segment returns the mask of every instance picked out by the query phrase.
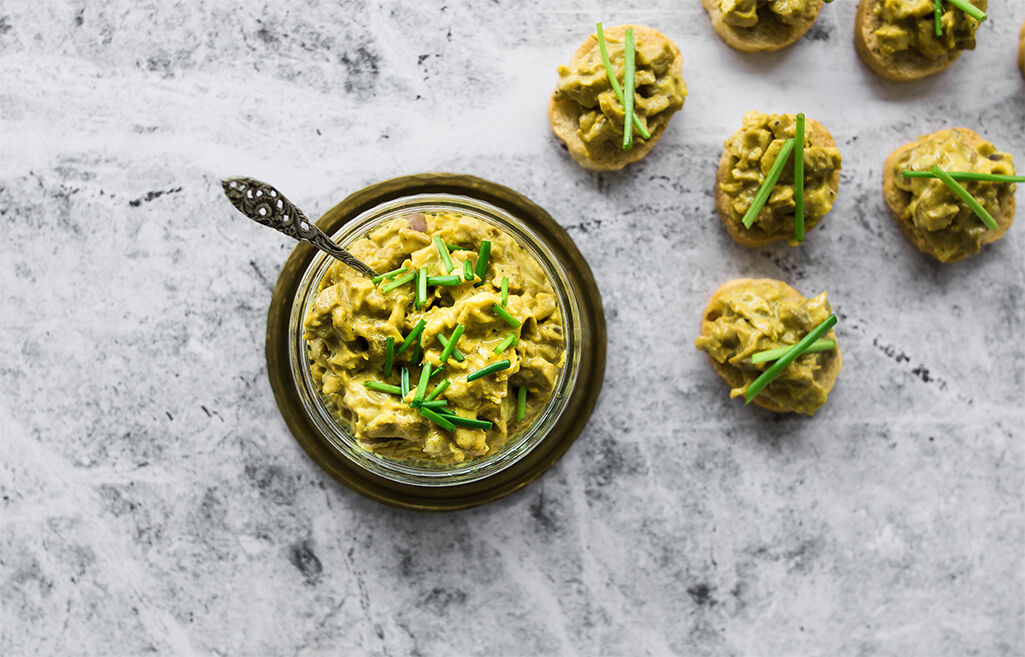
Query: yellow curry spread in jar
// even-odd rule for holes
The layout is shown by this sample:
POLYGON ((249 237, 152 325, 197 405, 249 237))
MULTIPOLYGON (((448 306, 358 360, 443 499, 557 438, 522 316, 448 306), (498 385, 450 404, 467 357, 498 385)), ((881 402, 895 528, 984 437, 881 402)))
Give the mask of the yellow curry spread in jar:
POLYGON ((391 458, 443 466, 478 459, 501 448, 509 438, 526 430, 547 404, 566 359, 561 311, 552 285, 538 261, 503 230, 479 219, 453 211, 408 214, 379 226, 347 248, 376 271, 389 272, 373 282, 340 263, 334 263, 326 273, 304 322, 313 378, 336 418, 365 448, 391 458))

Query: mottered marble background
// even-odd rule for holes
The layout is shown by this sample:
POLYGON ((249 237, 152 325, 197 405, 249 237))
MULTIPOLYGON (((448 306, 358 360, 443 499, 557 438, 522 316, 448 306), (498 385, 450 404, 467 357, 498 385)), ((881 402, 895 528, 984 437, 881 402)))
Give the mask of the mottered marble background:
POLYGON ((881 163, 895 147, 925 132, 960 124, 975 129, 1025 164, 1025 86, 1013 57, 1025 7, 1019 0, 993 0, 976 49, 941 76, 908 85, 885 84, 860 63, 851 40, 855 0, 835 0, 800 43, 780 54, 744 55, 720 42, 697 0, 589 1, 524 0, 207 2, 2 0, 0 12, 0 655, 166 655, 1020 655, 1025 653, 1025 428, 1025 225, 965 263, 941 266, 910 249, 889 217, 880 195, 881 163), (429 170, 473 173, 507 185, 538 201, 568 230, 594 269, 608 319, 609 357, 602 395, 589 425, 560 463, 528 488, 490 506, 441 516, 395 510, 363 499, 323 475, 292 439, 274 404, 263 354, 265 316, 275 278, 293 245, 236 214, 220 193, 219 178, 242 174, 269 180, 314 216, 364 184, 429 170), (733 399, 693 345, 701 310, 716 285, 737 276, 777 276, 809 296, 826 289, 838 314, 845 367, 827 405, 814 418, 774 416, 733 399), (622 173, 594 174, 576 166, 548 129, 545 108, 556 74, 598 20, 656 26, 681 45, 690 97, 653 153, 622 173), (711 185, 722 144, 749 110, 805 112, 830 128, 845 159, 838 202, 804 247, 742 248, 731 242, 715 216, 711 185))

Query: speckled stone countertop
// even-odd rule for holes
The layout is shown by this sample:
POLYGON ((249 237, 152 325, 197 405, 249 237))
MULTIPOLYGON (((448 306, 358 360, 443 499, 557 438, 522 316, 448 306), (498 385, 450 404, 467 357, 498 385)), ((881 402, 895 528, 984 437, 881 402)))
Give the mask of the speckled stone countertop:
POLYGON ((915 253, 900 236, 880 197, 881 165, 888 152, 916 135, 953 125, 972 127, 1025 164, 1025 86, 1013 59, 1025 7, 1017 0, 993 0, 977 48, 943 75, 905 86, 882 82, 860 63, 851 40, 855 0, 827 4, 810 34, 784 53, 757 56, 734 53, 717 38, 697 0, 648 0, 625 12, 621 3, 524 0, 269 2, 3 1, 0 8, 0 643, 1 655, 802 655, 1020 655, 1025 653, 1025 409, 1025 225, 965 263, 941 266, 915 253), (471 173, 511 186, 546 207, 588 257, 602 292, 609 331, 608 370, 599 404, 587 428, 559 464, 531 486, 495 504, 456 514, 427 515, 386 508, 347 491, 318 469, 288 434, 269 389, 263 350, 265 317, 273 284, 292 244, 238 216, 221 195, 219 178, 240 173, 272 181, 301 207, 316 213, 370 182, 427 169, 471 173), (808 295, 827 290, 838 313, 845 368, 828 403, 814 419, 776 416, 736 401, 693 346, 701 310, 716 285, 735 276, 778 276, 808 295), (690 97, 651 156, 624 172, 599 175, 577 168, 549 131, 544 110, 556 72, 599 20, 653 25, 680 44, 690 97), (845 158, 838 203, 804 247, 740 248, 724 233, 712 204, 712 177, 723 142, 751 109, 805 112, 830 128, 845 158))

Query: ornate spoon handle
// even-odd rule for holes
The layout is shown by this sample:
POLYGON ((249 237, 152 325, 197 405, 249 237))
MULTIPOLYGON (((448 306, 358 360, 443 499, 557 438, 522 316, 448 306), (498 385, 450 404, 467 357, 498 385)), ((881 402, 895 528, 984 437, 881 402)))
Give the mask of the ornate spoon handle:
POLYGON ((377 275, 372 269, 334 242, 312 222, 292 203, 271 185, 248 177, 238 177, 222 180, 222 187, 229 200, 240 212, 253 221, 272 228, 298 241, 306 241, 369 278, 377 275))

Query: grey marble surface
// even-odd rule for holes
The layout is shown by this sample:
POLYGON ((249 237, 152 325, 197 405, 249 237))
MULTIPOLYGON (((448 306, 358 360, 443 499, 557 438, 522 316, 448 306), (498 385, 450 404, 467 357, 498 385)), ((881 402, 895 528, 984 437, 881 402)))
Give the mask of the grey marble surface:
POLYGON ((902 87, 879 81, 859 62, 850 39, 855 1, 829 4, 808 36, 784 53, 752 57, 731 51, 716 37, 697 0, 649 0, 643 3, 452 0, 448 2, 79 2, 2 0, 0 21, 0 655, 172 655, 1020 655, 1024 653, 1025 456, 1025 226, 963 264, 940 266, 916 254, 897 233, 879 193, 882 161, 893 148, 919 134, 957 124, 974 128, 1025 163, 1025 90, 1012 57, 1025 8, 1019 0, 992 0, 978 48, 940 77, 902 87), (388 509, 345 490, 314 466, 290 436, 272 400, 262 349, 270 289, 292 245, 235 215, 217 187, 222 176, 244 174, 274 181, 300 206, 317 212, 370 182, 427 169, 473 173, 508 185, 539 201, 569 232, 593 266, 607 312, 610 356, 602 396, 587 429, 558 465, 528 488, 488 507, 442 516, 388 509), (829 402, 814 419, 775 416, 733 400, 693 346, 700 310, 717 284, 736 276, 782 277, 807 295, 829 290, 846 364, 829 402), (597 175, 576 167, 548 130, 544 109, 556 72, 598 20, 655 25, 681 45, 690 97, 653 154, 623 173, 597 175), (830 128, 845 159, 838 203, 804 247, 738 248, 714 217, 711 176, 723 142, 749 109, 805 112, 830 128))

